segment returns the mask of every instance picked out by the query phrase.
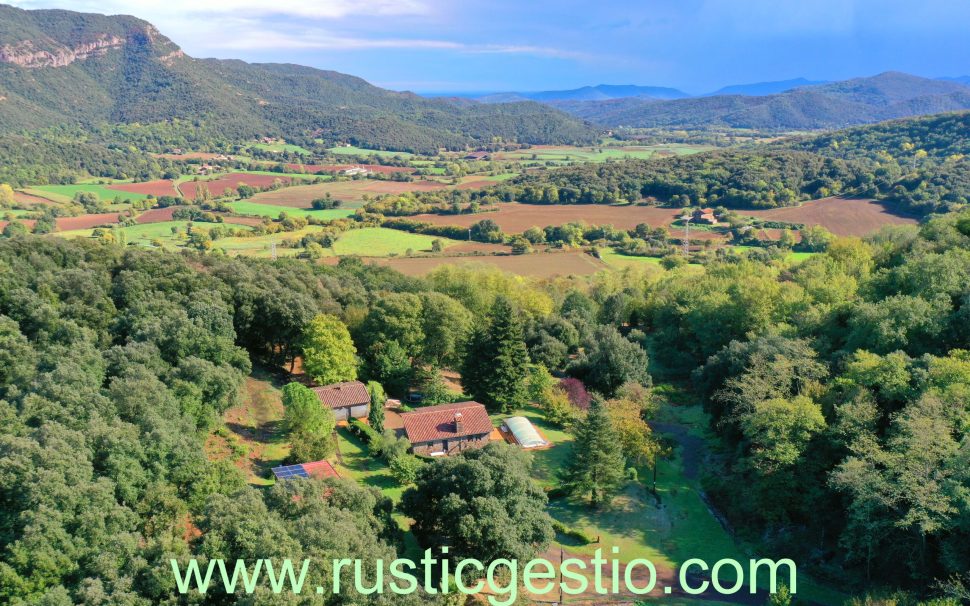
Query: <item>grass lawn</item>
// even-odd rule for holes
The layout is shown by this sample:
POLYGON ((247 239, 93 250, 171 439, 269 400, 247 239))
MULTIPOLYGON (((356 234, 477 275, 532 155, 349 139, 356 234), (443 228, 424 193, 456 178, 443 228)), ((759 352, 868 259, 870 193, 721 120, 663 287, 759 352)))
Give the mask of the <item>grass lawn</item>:
MULTIPOLYGON (((744 564, 752 557, 748 547, 735 541, 713 515, 702 497, 699 479, 685 473, 682 453, 679 447, 674 456, 658 464, 658 501, 647 489, 652 475, 650 469, 638 469, 642 482, 629 482, 609 505, 594 511, 583 501, 569 498, 550 501, 549 514, 569 527, 583 530, 588 535, 601 538, 598 544, 580 545, 566 537, 554 544, 574 553, 592 557, 597 547, 607 551, 615 546, 620 550, 618 558, 626 563, 635 558, 647 558, 659 565, 675 567, 692 558, 700 558, 711 564, 725 558, 733 558, 744 564)), ((571 456, 572 435, 546 421, 541 411, 530 408, 511 413, 529 418, 554 445, 551 449, 533 452, 533 478, 545 487, 557 486, 556 475, 571 456)), ((711 440, 707 416, 699 406, 677 406, 664 403, 657 416, 658 421, 682 425, 689 435, 699 439, 711 440)), ((803 573, 799 575, 799 595, 824 604, 842 603, 846 596, 815 583, 803 573)), ((758 557, 783 557, 776 554, 758 553, 758 557)), ((492 419, 496 422, 505 415, 498 415, 492 419)))
POLYGON ((337 442, 340 455, 338 459, 339 463, 334 466, 342 477, 348 477, 365 486, 371 486, 379 489, 396 503, 398 503, 404 490, 391 475, 387 464, 381 459, 373 457, 369 454, 365 445, 345 427, 337 427, 337 442))
POLYGON ((436 239, 440 239, 446 248, 460 242, 446 238, 409 233, 403 231, 384 228, 366 228, 347 231, 342 234, 334 245, 332 251, 327 251, 337 256, 349 256, 353 255, 369 257, 382 257, 396 255, 404 255, 408 249, 418 252, 431 250, 432 242, 436 239))
POLYGON ((414 154, 407 152, 403 152, 380 150, 376 150, 361 148, 353 146, 343 146, 328 149, 329 152, 335 155, 350 155, 363 156, 374 155, 386 157, 393 157, 398 156, 402 158, 409 158, 414 157, 414 154))
POLYGON ((71 202, 78 192, 86 192, 95 193, 103 201, 110 202, 118 197, 122 200, 141 200, 147 198, 147 195, 110 189, 106 185, 92 183, 88 184, 83 183, 67 185, 39 185, 24 189, 26 193, 35 195, 49 199, 55 202, 71 202))
POLYGON ((319 210, 287 207, 242 200, 244 201, 232 202, 227 205, 240 215, 264 216, 276 219, 282 211, 291 216, 312 217, 324 220, 343 218, 353 215, 355 209, 345 208, 326 210, 319 210))
POLYGON ((280 393, 269 375, 256 369, 253 376, 247 378, 241 392, 240 404, 226 411, 223 417, 223 424, 206 440, 205 449, 211 461, 230 457, 245 474, 248 483, 255 486, 269 486, 275 482, 270 469, 281 464, 289 453, 289 446, 281 427, 284 412, 280 393))

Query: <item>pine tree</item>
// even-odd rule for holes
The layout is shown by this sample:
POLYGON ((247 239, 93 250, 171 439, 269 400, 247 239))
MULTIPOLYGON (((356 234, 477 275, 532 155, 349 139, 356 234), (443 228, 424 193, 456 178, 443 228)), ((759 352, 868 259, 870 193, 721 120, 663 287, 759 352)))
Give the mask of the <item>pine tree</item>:
POLYGON ((510 302, 505 297, 500 297, 495 301, 485 324, 475 329, 468 344, 462 371, 462 382, 466 390, 492 411, 508 412, 526 403, 526 382, 529 372, 529 360, 521 325, 510 302))
POLYGON ((590 502, 593 507, 598 507, 608 499, 621 485, 624 477, 624 459, 619 435, 613 426, 602 402, 597 397, 592 403, 586 418, 577 425, 572 457, 562 473, 561 480, 563 487, 573 495, 590 498, 590 502))

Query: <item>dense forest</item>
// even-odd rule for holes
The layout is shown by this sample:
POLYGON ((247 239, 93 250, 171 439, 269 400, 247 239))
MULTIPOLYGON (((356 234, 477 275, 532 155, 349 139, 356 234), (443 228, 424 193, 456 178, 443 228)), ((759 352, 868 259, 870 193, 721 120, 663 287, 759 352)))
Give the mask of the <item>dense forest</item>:
MULTIPOLYGON (((266 492, 246 487, 234 465, 206 460, 201 444, 223 410, 235 403, 239 386, 254 364, 282 369, 334 324, 356 345, 360 376, 384 384, 393 395, 417 381, 441 382, 436 368, 461 367, 470 395, 499 411, 532 400, 595 446, 608 434, 654 406, 643 390, 659 380, 691 386, 705 404, 725 449, 706 464, 708 490, 737 530, 765 551, 794 557, 822 576, 854 592, 883 585, 908 587, 920 595, 958 592, 970 561, 970 529, 967 395, 970 391, 970 289, 970 213, 933 219, 919 228, 890 229, 867 240, 836 240, 826 252, 796 266, 730 256, 699 267, 604 275, 585 281, 528 282, 486 270, 443 268, 420 280, 348 259, 336 267, 133 250, 114 245, 22 235, 0 241, 0 504, 0 586, 8 603, 173 603, 173 582, 164 562, 195 554, 207 557, 378 557, 400 548, 399 530, 388 518, 392 505, 377 492, 348 483, 283 483, 266 492), (592 395, 564 400, 546 394, 542 368, 579 380, 592 395)), ((541 494, 515 473, 500 486, 475 473, 483 463, 463 457, 444 468, 432 463, 419 470, 402 506, 413 517, 432 515, 415 530, 423 543, 462 545, 462 553, 496 557, 534 553, 552 535, 541 494), (419 507, 453 473, 470 474, 460 498, 530 509, 531 524, 489 548, 419 507)), ((565 489, 603 500, 617 487, 624 466, 653 447, 635 439, 605 459, 613 471, 592 484, 579 467, 563 480, 565 489)), ((349 594, 333 603, 380 603, 380 599, 349 594)), ((512 454, 489 449, 484 460, 511 461, 512 454)), ((635 430, 608 441, 618 444, 638 434, 635 430)))
POLYGON ((373 203, 369 208, 390 215, 408 215, 437 209, 446 211, 475 201, 482 203, 514 200, 534 204, 608 204, 637 202, 645 198, 670 206, 704 205, 740 209, 771 208, 796 205, 803 201, 835 195, 874 197, 892 203, 898 210, 920 215, 960 208, 970 200, 970 145, 966 138, 970 113, 960 113, 860 127, 809 138, 786 139, 770 145, 714 151, 668 159, 608 161, 526 173, 502 185, 473 192, 431 192, 392 197, 373 203))

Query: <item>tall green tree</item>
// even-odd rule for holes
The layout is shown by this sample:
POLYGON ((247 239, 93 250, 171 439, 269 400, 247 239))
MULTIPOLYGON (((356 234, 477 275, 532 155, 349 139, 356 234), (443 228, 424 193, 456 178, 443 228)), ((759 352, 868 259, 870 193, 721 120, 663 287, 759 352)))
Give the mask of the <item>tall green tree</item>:
POLYGON ((370 379, 380 382, 387 392, 398 397, 405 395, 410 385, 412 376, 412 369, 410 357, 397 341, 393 340, 376 344, 370 347, 366 354, 365 374, 370 379))
POLYGON ((412 527, 422 546, 434 548, 448 545, 450 557, 457 559, 472 557, 486 562, 501 558, 529 560, 553 539, 552 521, 546 511, 547 499, 545 494, 532 480, 529 473, 532 463, 529 454, 505 444, 492 443, 482 449, 465 451, 461 455, 434 462, 419 469, 414 487, 408 489, 402 497, 401 510, 415 521, 412 527))
POLYGON ((345 381, 351 381, 357 378, 357 364, 356 349, 346 326, 338 317, 322 314, 313 319, 304 330, 301 346, 303 355, 303 365, 307 374, 318 384, 330 384, 345 381))
POLYGON ((283 387, 284 425, 290 436, 291 445, 290 460, 294 462, 304 462, 320 460, 329 457, 334 451, 333 433, 336 423, 333 412, 328 408, 324 407, 313 391, 299 383, 291 383, 283 387))
POLYGON ((509 300, 498 296, 484 324, 476 328, 466 348, 466 354, 462 370, 463 387, 490 410, 507 412, 525 404, 527 395, 526 384, 529 372, 529 357, 523 338, 523 331, 517 315, 509 300))
POLYGON ((379 433, 383 433, 385 417, 384 407, 387 400, 387 396, 381 384, 375 381, 369 381, 367 384, 367 390, 370 397, 370 407, 368 415, 368 422, 371 427, 379 433))
POLYGON ((598 507, 607 502, 622 484, 625 474, 624 458, 621 439, 611 420, 607 410, 599 398, 594 398, 586 418, 577 424, 572 454, 561 475, 561 481, 564 488, 574 495, 589 499, 592 507, 598 507))
POLYGON ((648 357, 640 345, 625 338, 613 326, 602 326, 596 330, 592 337, 585 345, 585 352, 569 367, 569 372, 582 380, 588 387, 609 397, 613 396, 618 388, 629 381, 649 386, 652 380, 647 371, 648 357))

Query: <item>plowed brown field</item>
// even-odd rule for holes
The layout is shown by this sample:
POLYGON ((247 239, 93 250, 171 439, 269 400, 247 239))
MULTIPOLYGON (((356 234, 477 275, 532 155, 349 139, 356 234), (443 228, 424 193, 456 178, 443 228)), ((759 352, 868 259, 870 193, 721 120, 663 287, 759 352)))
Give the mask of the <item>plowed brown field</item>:
POLYGON ((914 224, 918 222, 916 218, 895 213, 886 205, 878 201, 867 199, 853 199, 832 197, 807 202, 797 207, 793 207, 764 210, 740 211, 740 213, 766 219, 822 226, 838 236, 861 236, 876 231, 884 225, 914 224))
POLYGON ((669 225, 682 211, 677 209, 642 206, 575 205, 536 205, 513 203, 505 203, 497 206, 497 211, 464 215, 447 215, 423 214, 409 218, 438 225, 452 225, 462 227, 468 227, 484 219, 492 219, 505 233, 520 233, 531 227, 544 227, 578 221, 584 221, 591 225, 612 225, 617 228, 630 229, 641 223, 657 226, 669 225))

